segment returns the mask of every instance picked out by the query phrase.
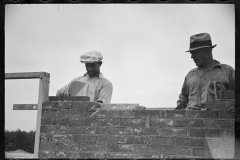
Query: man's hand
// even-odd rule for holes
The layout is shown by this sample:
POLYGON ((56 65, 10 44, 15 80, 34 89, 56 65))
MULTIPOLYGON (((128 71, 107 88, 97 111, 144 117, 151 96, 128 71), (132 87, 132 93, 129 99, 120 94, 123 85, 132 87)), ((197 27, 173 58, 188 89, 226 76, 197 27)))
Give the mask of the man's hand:
POLYGON ((179 103, 175 109, 176 110, 185 109, 187 105, 187 101, 182 101, 180 104, 179 103))

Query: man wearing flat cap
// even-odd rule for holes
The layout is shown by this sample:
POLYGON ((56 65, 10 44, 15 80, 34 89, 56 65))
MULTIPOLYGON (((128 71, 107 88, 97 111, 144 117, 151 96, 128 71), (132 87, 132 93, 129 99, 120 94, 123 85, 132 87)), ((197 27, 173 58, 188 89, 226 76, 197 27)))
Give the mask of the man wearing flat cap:
POLYGON ((102 64, 102 60, 103 58, 100 52, 96 51, 92 50, 94 51, 89 51, 84 54, 80 56, 80 59, 81 63, 85 63, 85 66, 87 71, 84 75, 74 79, 67 85, 57 91, 57 96, 86 96, 90 97, 90 101, 92 102, 105 103, 110 103, 112 95, 113 87, 112 83, 107 79, 104 77, 100 71, 100 67, 102 64))
POLYGON ((180 95, 178 100, 176 109, 188 109, 199 110, 204 109, 204 105, 206 101, 214 101, 215 99, 214 84, 214 80, 217 84, 221 84, 221 90, 235 90, 235 70, 230 66, 226 64, 222 64, 218 61, 213 59, 212 50, 217 45, 212 45, 211 36, 207 33, 199 33, 201 34, 192 35, 190 38, 190 48, 187 52, 191 52, 191 57, 195 63, 197 67, 189 71, 185 78, 180 95))

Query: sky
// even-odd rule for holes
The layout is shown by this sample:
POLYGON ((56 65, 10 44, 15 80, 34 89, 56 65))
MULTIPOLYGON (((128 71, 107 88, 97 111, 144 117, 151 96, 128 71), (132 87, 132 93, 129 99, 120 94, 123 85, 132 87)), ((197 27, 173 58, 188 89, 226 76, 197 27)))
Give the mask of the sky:
MULTIPOLYGON (((82 75, 86 72, 84 64, 80 63, 79 56, 90 50, 97 50, 101 52, 103 56, 103 63, 101 67, 101 71, 104 77, 111 81, 113 85, 113 93, 111 103, 136 103, 147 108, 175 108, 184 79, 187 73, 192 69, 196 67, 191 57, 190 53, 186 52, 189 48, 190 40, 190 36, 196 34, 205 32, 210 34, 212 39, 212 43, 217 45, 213 50, 213 57, 222 63, 230 65, 235 69, 235 11, 234 4, 40 4, 9 4, 5 6, 5 73, 26 72, 46 72, 50 73, 50 85, 49 96, 55 96, 58 89, 69 83, 73 79, 82 75)), ((10 130, 14 130, 19 129, 28 131, 35 130, 36 125, 37 111, 22 110, 18 111, 13 109, 13 104, 36 104, 38 101, 39 79, 5 80, 5 129, 10 130)))

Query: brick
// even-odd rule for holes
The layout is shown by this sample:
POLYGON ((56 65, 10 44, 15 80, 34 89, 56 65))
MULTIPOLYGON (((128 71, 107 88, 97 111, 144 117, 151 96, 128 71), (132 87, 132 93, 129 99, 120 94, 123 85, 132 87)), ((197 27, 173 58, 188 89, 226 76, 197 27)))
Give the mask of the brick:
POLYGON ((98 118, 100 119, 96 119, 96 122, 97 126, 119 126, 120 124, 120 120, 116 118, 98 118))
POLYGON ((235 106, 235 100, 221 100, 219 101, 209 101, 205 103, 205 107, 206 109, 221 110, 227 110, 231 108, 231 109, 233 108, 234 110, 235 106))
POLYGON ((105 153, 95 152, 81 152, 77 153, 77 157, 76 155, 75 158, 86 159, 102 159, 106 158, 105 153))
POLYGON ((158 135, 158 128, 156 127, 148 127, 150 128, 144 127, 134 127, 134 132, 138 135, 158 135))
POLYGON ((129 153, 135 152, 135 150, 134 145, 128 144, 111 144, 107 146, 109 147, 108 148, 109 152, 129 152, 127 153, 131 152, 129 153))
POLYGON ((80 110, 69 110, 63 109, 65 110, 59 110, 59 112, 58 116, 62 118, 66 118, 76 116, 82 116, 82 111, 80 110))
POLYGON ((205 119, 205 127, 208 128, 224 129, 234 129, 235 125, 235 122, 232 120, 219 120, 209 119, 205 119))
POLYGON ((120 129, 119 127, 108 127, 107 133, 109 134, 107 135, 122 135, 123 134, 120 129))
POLYGON ((123 118, 125 119, 120 119, 120 126, 137 126, 141 127, 146 125, 146 120, 143 118, 137 118, 139 119, 133 118, 123 118))
POLYGON ((157 131, 159 136, 172 137, 176 137, 174 136, 181 137, 189 137, 189 129, 185 128, 158 128, 157 131))
MULTIPOLYGON (((87 118, 87 117, 95 118, 96 114, 94 114, 96 112, 96 110, 94 111, 93 110, 82 110, 82 114, 81 114, 81 117, 86 117, 87 118), (94 115, 93 114, 94 114, 94 115)), ((98 110, 98 112, 101 110, 98 110)))
POLYGON ((219 118, 219 111, 208 111, 210 110, 205 111, 191 110, 186 110, 186 114, 187 118, 219 118))
POLYGON ((190 129, 190 137, 197 137, 212 138, 220 138, 220 130, 214 129, 190 129))
POLYGON ((50 110, 54 107, 53 106, 52 102, 46 101, 47 102, 43 102, 42 107, 43 110, 50 110))
POLYGON ((40 142, 52 142, 53 136, 50 134, 40 134, 40 142))
POLYGON ((53 125, 69 125, 69 118, 53 118, 53 125))
POLYGON ((91 110, 93 108, 97 108, 98 104, 99 103, 93 102, 71 102, 71 107, 72 109, 83 110, 91 110))
POLYGON ((221 130, 221 138, 234 139, 235 137, 235 130, 231 130, 233 129, 229 130, 221 130))
POLYGON ((211 151, 210 153, 209 149, 203 148, 193 148, 193 156, 206 157, 211 157, 211 151))
POLYGON ((164 111, 162 110, 151 110, 151 117, 159 118, 163 118, 164 116, 164 111))
POLYGON ((135 136, 131 135, 133 136, 123 136, 123 141, 127 144, 144 144, 144 140, 142 136, 135 136))
POLYGON ((164 117, 167 118, 186 118, 185 113, 187 111, 183 110, 168 110, 164 111, 164 117))
POLYGON ((122 136, 112 135, 98 135, 96 139, 97 140, 97 144, 109 144, 116 143, 114 144, 119 143, 124 143, 123 140, 122 136))
POLYGON ((202 138, 190 138, 190 146, 193 147, 204 147, 204 139, 202 138))
POLYGON ((161 146, 157 145, 136 145, 135 148, 136 148, 136 152, 139 153, 150 153, 155 154, 153 153, 157 154, 161 154, 161 146))
POLYGON ((134 114, 133 116, 133 110, 108 110, 108 117, 111 118, 133 118, 134 114))
POLYGON ((173 146, 175 147, 170 147, 164 146, 163 149, 163 154, 170 155, 184 155, 191 156, 192 154, 191 149, 187 147, 177 147, 173 146))
POLYGON ((176 127, 204 127, 204 120, 200 119, 177 119, 173 122, 175 122, 174 125, 176 127))
POLYGON ((58 148, 57 143, 40 143, 39 146, 39 150, 44 151, 57 150, 58 148))
POLYGON ((60 135, 54 134, 52 140, 54 142, 73 142, 73 135, 67 134, 69 135, 60 135))
POLYGON ((187 146, 185 147, 190 146, 190 139, 188 138, 176 138, 176 146, 187 146))
POLYGON ((40 133, 48 133, 53 134, 57 133, 57 129, 58 131, 57 126, 41 126, 40 129, 40 133))
POLYGON ((95 126, 85 126, 81 129, 83 129, 83 134, 97 134, 97 130, 95 126))
POLYGON ((227 111, 220 111, 220 119, 233 119, 234 121, 235 117, 235 112, 227 111))
POLYGON ((144 144, 149 144, 158 145, 162 145, 173 146, 174 144, 174 138, 168 137, 152 136, 144 136, 143 139, 144 144))
POLYGON ((59 143, 58 148, 59 151, 67 151, 78 152, 80 150, 78 144, 74 143, 59 143))
POLYGON ((134 118, 144 118, 148 116, 151 116, 151 110, 134 110, 134 118))
POLYGON ((70 109, 71 107, 71 102, 69 101, 56 101, 58 102, 54 101, 53 104, 53 109, 70 109))
POLYGON ((79 147, 80 151, 85 152, 107 152, 108 149, 106 144, 86 144, 82 145, 79 145, 79 147))
POLYGON ((150 126, 157 127, 161 127, 166 126, 170 127, 174 126, 174 121, 171 119, 165 119, 153 117, 151 117, 150 122, 150 126))
POLYGON ((73 126, 96 126, 97 124, 96 119, 94 118, 86 118, 76 117, 73 117, 69 118, 69 120, 68 125, 73 126))
POLYGON ((87 144, 92 144, 96 143, 97 139, 97 136, 89 135, 73 135, 73 141, 74 143, 87 144))
POLYGON ((67 126, 57 126, 57 132, 55 133, 62 134, 82 134, 83 132, 83 131, 82 127, 67 126))
POLYGON ((108 115, 107 110, 100 109, 99 112, 96 113, 94 117, 99 118, 107 118, 108 115))
POLYGON ((57 117, 59 112, 58 110, 42 110, 42 117, 57 117))
POLYGON ((39 158, 45 158, 43 159, 50 158, 54 158, 55 156, 54 151, 50 151, 46 150, 42 151, 43 150, 39 150, 39 158))
POLYGON ((219 93, 219 99, 235 99, 235 90, 220 90, 219 93))
POLYGON ((110 153, 106 153, 106 158, 109 159, 116 159, 117 158, 118 159, 135 158, 137 155, 133 153, 118 153, 114 152, 116 153, 112 152, 108 152, 110 153))
POLYGON ((154 143, 155 142, 155 144, 159 145, 163 145, 172 146, 174 145, 174 138, 165 137, 161 137, 157 136, 156 139, 157 140, 153 141, 153 145, 154 143))
POLYGON ((73 153, 69 152, 71 153, 67 152, 61 151, 55 151, 55 157, 53 158, 66 158, 73 157, 73 153))
POLYGON ((99 134, 108 134, 108 127, 97 126, 96 129, 96 133, 99 134))
POLYGON ((160 159, 160 156, 157 154, 149 154, 145 153, 147 154, 138 154, 136 158, 139 159, 160 159))
POLYGON ((41 120, 41 125, 52 125, 53 123, 53 118, 49 117, 42 117, 41 120))

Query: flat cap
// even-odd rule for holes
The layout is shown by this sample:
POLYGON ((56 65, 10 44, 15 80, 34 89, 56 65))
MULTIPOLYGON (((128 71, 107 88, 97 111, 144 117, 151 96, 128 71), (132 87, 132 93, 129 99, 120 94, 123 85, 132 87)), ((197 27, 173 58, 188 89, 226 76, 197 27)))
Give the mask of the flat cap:
POLYGON ((80 56, 80 59, 81 63, 95 63, 101 61, 102 61, 103 57, 100 52, 95 50, 90 50, 92 51, 89 51, 84 54, 80 56))

